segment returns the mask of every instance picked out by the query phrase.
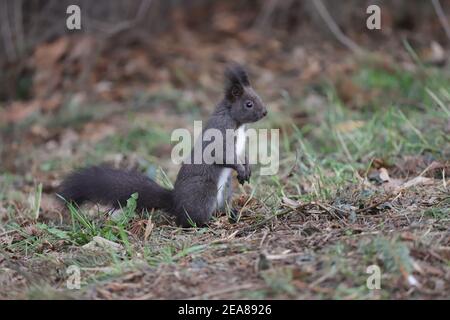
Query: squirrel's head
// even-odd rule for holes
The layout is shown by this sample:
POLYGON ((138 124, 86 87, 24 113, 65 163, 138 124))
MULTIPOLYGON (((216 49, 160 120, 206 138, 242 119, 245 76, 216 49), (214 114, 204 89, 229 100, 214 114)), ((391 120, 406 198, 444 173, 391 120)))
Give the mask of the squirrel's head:
POLYGON ((255 122, 263 118, 267 113, 267 109, 261 99, 252 88, 248 78, 247 73, 243 67, 237 64, 231 64, 226 68, 225 73, 226 84, 225 85, 225 99, 231 115, 237 122, 241 124, 255 122))

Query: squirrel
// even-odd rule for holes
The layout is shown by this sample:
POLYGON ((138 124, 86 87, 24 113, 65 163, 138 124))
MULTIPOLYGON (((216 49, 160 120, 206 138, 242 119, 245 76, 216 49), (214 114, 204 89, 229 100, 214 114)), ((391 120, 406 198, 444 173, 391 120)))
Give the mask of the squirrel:
MULTIPOLYGON (((216 161, 206 164, 202 158, 201 163, 183 162, 176 179, 173 190, 165 189, 148 177, 136 171, 122 170, 103 165, 90 167, 76 171, 64 179, 59 188, 59 195, 66 201, 80 205, 86 201, 112 206, 115 210, 125 205, 130 196, 134 193, 138 192, 137 209, 142 210, 160 209, 174 216, 177 224, 183 227, 198 226, 205 225, 210 219, 214 212, 224 209, 225 204, 232 194, 231 174, 233 170, 237 172, 237 178, 240 184, 250 181, 251 171, 247 155, 244 151, 246 142, 245 129, 246 124, 256 122, 267 115, 267 109, 261 99, 251 86, 247 72, 241 65, 234 63, 227 66, 225 70, 225 82, 223 99, 218 103, 202 131, 201 138, 206 130, 211 128, 219 130, 224 138, 226 130, 231 129, 237 132, 233 150, 232 161, 216 161)), ((209 143, 201 139, 200 143, 205 146, 209 143)), ((189 155, 193 160, 194 148, 189 155)), ((224 158, 227 153, 223 152, 224 158)))

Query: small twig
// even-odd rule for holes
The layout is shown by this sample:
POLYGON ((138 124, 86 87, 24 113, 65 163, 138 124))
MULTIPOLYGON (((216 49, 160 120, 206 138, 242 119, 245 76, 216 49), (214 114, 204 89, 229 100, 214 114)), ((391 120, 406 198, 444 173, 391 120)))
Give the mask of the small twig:
POLYGON ((263 236, 260 242, 259 247, 261 249, 264 243, 264 242, 266 239, 268 235, 268 232, 266 231, 263 236))
POLYGON ((382 200, 380 201, 378 201, 371 205, 367 207, 356 210, 356 213, 360 213, 371 210, 384 203, 391 199, 393 197, 395 197, 394 200, 398 197, 399 197, 401 193, 400 192, 398 193, 390 194, 382 200))
MULTIPOLYGON (((239 230, 238 235, 243 233, 257 229, 262 226, 266 224, 275 218, 285 215, 294 211, 294 208, 289 208, 286 209, 286 210, 276 213, 260 222, 257 223, 243 228, 239 230)), ((299 209, 297 208, 295 208, 295 209, 299 209)))
MULTIPOLYGON (((318 202, 314 202, 310 204, 312 204, 317 206, 326 212, 340 221, 344 223, 344 225, 348 226, 348 224, 340 217, 334 213, 328 208, 324 205, 318 202)), ((341 209, 336 208, 334 207, 330 207, 333 209, 337 211, 340 211, 345 213, 348 214, 347 212, 341 209)))
POLYGON ((444 30, 446 34, 450 41, 450 25, 446 17, 442 7, 439 0, 431 0, 432 3, 436 13, 444 30))
POLYGON ((330 30, 334 35, 339 42, 352 51, 357 54, 361 54, 365 52, 352 40, 344 34, 334 20, 321 0, 313 0, 312 2, 321 17, 325 22, 330 30))
POLYGON ((308 286, 311 287, 311 288, 316 287, 323 282, 329 278, 335 275, 336 272, 333 268, 331 271, 325 274, 317 279, 312 283, 308 286))
POLYGON ((255 187, 252 191, 251 195, 248 198, 243 206, 240 210, 237 217, 237 221, 239 221, 242 214, 242 213, 246 207, 253 197, 256 190, 256 189, 255 187))
POLYGON ((19 56, 21 56, 24 54, 25 50, 24 30, 23 29, 23 14, 22 10, 23 6, 23 1, 21 0, 16 0, 14 3, 14 15, 15 29, 16 45, 19 56))
POLYGON ((152 208, 151 212, 147 221, 147 223, 144 234, 144 241, 146 242, 151 233, 153 229, 154 225, 151 220, 154 212, 155 210, 156 209, 152 208))
MULTIPOLYGON (((242 233, 255 230, 266 224, 276 218, 290 213, 294 211, 300 211, 305 208, 309 206, 316 206, 342 222, 346 225, 348 225, 343 219, 334 213, 328 208, 324 205, 318 202, 311 202, 302 204, 297 207, 289 207, 283 211, 276 213, 265 219, 257 223, 243 228, 239 230, 237 234, 242 234, 242 233)), ((332 207, 332 209, 346 213, 348 213, 344 210, 332 207)))
POLYGON ((0 234, 0 237, 7 235, 11 233, 14 233, 18 231, 15 229, 13 230, 9 230, 4 232, 0 234))
POLYGON ((269 24, 269 20, 278 5, 278 0, 273 0, 269 1, 266 1, 265 5, 263 5, 263 7, 262 11, 258 16, 254 25, 256 28, 260 29, 265 26, 267 27, 269 24))
POLYGON ((15 61, 17 57, 15 48, 14 47, 13 37, 8 13, 8 5, 6 1, 1 2, 0 14, 1 22, 0 29, 2 34, 5 51, 7 57, 9 61, 15 61))
POLYGON ((111 37, 118 33, 134 27, 142 21, 144 20, 145 16, 151 5, 152 0, 142 0, 137 10, 135 18, 131 20, 126 20, 114 25, 107 24, 97 21, 91 19, 92 25, 106 33, 106 37, 111 37))

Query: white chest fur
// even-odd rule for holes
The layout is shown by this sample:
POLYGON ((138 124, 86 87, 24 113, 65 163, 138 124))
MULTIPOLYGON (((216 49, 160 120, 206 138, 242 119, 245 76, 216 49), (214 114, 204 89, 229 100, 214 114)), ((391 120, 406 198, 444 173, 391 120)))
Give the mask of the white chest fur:
MULTIPOLYGON (((225 196, 228 191, 226 187, 229 177, 233 169, 227 168, 223 168, 219 177, 217 185, 217 201, 219 208, 223 207, 224 201, 225 196)), ((238 158, 242 157, 245 150, 246 136, 245 125, 241 125, 237 130, 236 134, 236 138, 235 151, 238 158)))
POLYGON ((245 125, 243 125, 238 128, 237 133, 236 144, 235 148, 237 156, 237 157, 241 157, 242 156, 245 149, 246 136, 245 125))

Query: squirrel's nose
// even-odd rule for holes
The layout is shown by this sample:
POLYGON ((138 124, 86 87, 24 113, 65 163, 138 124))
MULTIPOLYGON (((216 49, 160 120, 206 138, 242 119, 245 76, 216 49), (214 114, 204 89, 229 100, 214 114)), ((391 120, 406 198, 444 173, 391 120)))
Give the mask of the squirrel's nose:
POLYGON ((267 113, 267 109, 266 108, 263 112, 263 116, 266 116, 268 112, 267 113))

